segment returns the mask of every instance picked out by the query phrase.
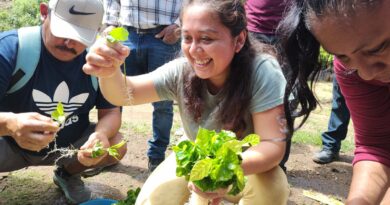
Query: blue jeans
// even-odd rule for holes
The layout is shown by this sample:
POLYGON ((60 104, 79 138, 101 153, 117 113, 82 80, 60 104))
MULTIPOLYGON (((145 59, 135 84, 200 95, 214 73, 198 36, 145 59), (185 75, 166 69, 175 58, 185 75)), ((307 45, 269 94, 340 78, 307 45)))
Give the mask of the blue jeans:
POLYGON ((340 90, 339 86, 335 77, 333 79, 333 91, 332 108, 330 118, 328 124, 328 130, 322 133, 322 139, 323 149, 329 150, 333 152, 339 152, 341 145, 341 141, 345 139, 348 131, 348 126, 350 118, 350 114, 345 102, 345 100, 340 90))
MULTIPOLYGON (((166 44, 160 39, 153 37, 160 31, 158 30, 148 33, 144 33, 140 34, 135 32, 134 29, 128 29, 129 33, 129 40, 123 43, 131 49, 130 54, 125 62, 127 75, 132 76, 148 73, 152 71, 175 58, 180 50, 180 46, 179 42, 172 45, 166 44)), ((152 104, 154 108, 153 115, 153 137, 148 141, 149 147, 147 154, 149 158, 165 158, 165 152, 168 145, 169 144, 170 132, 172 126, 173 114, 173 101, 159 101, 152 104)))

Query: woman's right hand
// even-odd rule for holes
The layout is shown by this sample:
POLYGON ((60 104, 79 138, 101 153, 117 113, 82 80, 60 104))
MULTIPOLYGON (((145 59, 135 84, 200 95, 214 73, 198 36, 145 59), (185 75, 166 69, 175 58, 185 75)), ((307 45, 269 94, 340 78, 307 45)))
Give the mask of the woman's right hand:
POLYGON ((120 71, 120 67, 123 63, 130 52, 128 47, 123 45, 120 43, 109 43, 104 37, 98 39, 90 49, 86 57, 86 63, 83 67, 83 71, 87 74, 96 76, 100 78, 108 78, 114 75, 115 73, 120 71))
POLYGON ((44 116, 38 113, 24 113, 16 114, 10 113, 7 118, 7 124, 6 126, 8 131, 7 135, 11 136, 21 148, 33 151, 39 151, 44 148, 48 146, 50 142, 54 141, 56 132, 60 129, 58 123, 54 122, 51 118, 44 116))

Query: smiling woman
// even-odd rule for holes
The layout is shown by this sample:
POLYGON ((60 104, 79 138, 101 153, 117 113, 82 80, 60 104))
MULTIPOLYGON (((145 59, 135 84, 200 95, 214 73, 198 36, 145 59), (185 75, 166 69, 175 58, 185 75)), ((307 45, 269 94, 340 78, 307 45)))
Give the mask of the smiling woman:
POLYGON ((167 158, 149 177, 142 188, 136 204, 159 204, 182 205, 187 201, 190 193, 188 187, 199 196, 200 201, 210 201, 216 204, 223 199, 236 203, 249 204, 286 204, 288 193, 288 185, 286 176, 278 165, 284 154, 286 137, 284 120, 283 100, 285 80, 278 63, 264 45, 252 43, 247 34, 245 10, 241 0, 189 0, 184 3, 180 16, 182 35, 182 48, 185 58, 180 58, 170 62, 148 74, 126 78, 126 83, 122 80, 123 76, 120 70, 120 66, 128 54, 128 48, 118 44, 108 44, 104 41, 100 41, 91 48, 87 58, 87 63, 83 68, 85 72, 100 77, 100 87, 105 97, 113 103, 120 105, 138 104, 166 100, 177 100, 186 137, 195 141, 199 127, 219 131, 223 129, 233 131, 239 139, 249 134, 254 133, 262 137, 263 143, 252 147, 242 153, 242 162, 241 166, 244 174, 248 177, 248 182, 243 191, 236 196, 227 196, 227 188, 204 192, 200 191, 193 183, 189 183, 182 177, 176 177, 176 162, 174 154, 167 158), (131 99, 125 97, 130 89, 133 95, 131 99))

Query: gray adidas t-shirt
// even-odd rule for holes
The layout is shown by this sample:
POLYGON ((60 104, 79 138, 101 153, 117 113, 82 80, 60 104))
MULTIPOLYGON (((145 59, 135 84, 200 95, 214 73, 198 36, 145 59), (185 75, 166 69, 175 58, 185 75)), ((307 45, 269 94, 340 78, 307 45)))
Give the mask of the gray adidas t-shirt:
MULTIPOLYGON (((183 80, 185 69, 190 69, 185 58, 179 58, 164 65, 151 73, 153 77, 153 81, 159 97, 163 100, 173 100, 177 101, 183 126, 186 136, 192 140, 195 139, 199 127, 218 131, 222 128, 222 124, 215 118, 219 108, 219 94, 211 95, 204 85, 203 95, 206 101, 205 104, 205 109, 202 114, 201 120, 198 124, 194 121, 191 113, 187 111, 184 103, 183 80)), ((286 82, 279 65, 273 57, 268 55, 260 55, 255 60, 253 74, 251 81, 253 84, 252 99, 248 108, 248 114, 246 118, 247 128, 243 134, 246 135, 254 132, 251 114, 264 111, 277 106, 283 103, 283 99, 286 82)))

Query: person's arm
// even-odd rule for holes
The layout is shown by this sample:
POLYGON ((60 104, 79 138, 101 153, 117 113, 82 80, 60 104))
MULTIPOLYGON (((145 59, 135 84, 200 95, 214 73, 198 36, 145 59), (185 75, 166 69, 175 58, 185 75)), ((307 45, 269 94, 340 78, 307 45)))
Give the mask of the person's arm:
MULTIPOLYGON (((98 109, 98 121, 96 125, 95 130, 89 137, 87 141, 79 150, 91 149, 99 140, 105 149, 111 146, 109 140, 118 134, 121 124, 121 115, 119 107, 109 109, 98 109)), ((90 166, 98 164, 106 155, 96 158, 91 158, 91 152, 78 152, 78 159, 82 164, 86 166, 90 166)))
POLYGON ((141 104, 158 101, 160 100, 152 80, 152 76, 149 74, 125 78, 121 71, 121 66, 129 53, 129 48, 118 43, 109 45, 104 39, 100 39, 92 46, 86 58, 88 62, 82 67, 85 73, 99 77, 99 82, 100 88, 105 98, 111 103, 118 106, 141 104))
POLYGON ((252 117, 254 125, 254 130, 255 134, 259 135, 261 140, 257 146, 252 147, 247 150, 242 154, 243 160, 241 165, 243 169, 245 175, 247 175, 265 172, 273 168, 279 164, 283 157, 285 151, 286 141, 286 134, 283 132, 286 128, 285 122, 283 104, 266 111, 252 114, 252 117))
POLYGON ((29 150, 34 151, 38 151, 46 147, 50 142, 54 140, 55 134, 59 129, 58 124, 51 120, 51 118, 42 115, 38 113, 25 113, 17 114, 9 112, 0 112, 0 137, 9 136, 13 138, 20 147, 29 150))

